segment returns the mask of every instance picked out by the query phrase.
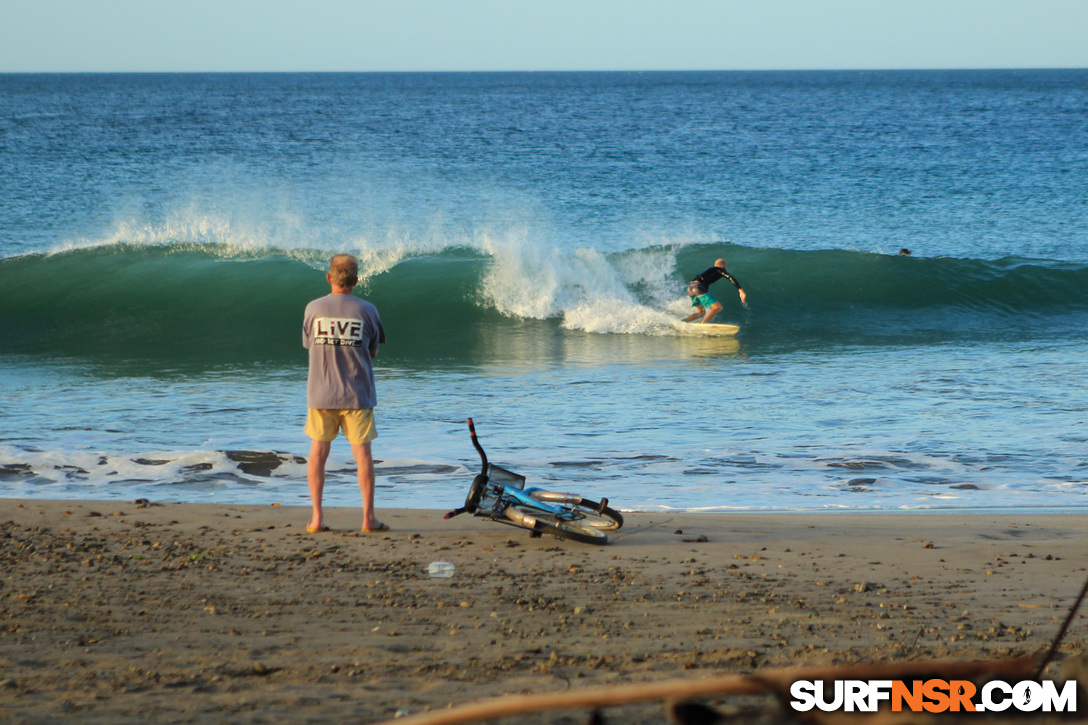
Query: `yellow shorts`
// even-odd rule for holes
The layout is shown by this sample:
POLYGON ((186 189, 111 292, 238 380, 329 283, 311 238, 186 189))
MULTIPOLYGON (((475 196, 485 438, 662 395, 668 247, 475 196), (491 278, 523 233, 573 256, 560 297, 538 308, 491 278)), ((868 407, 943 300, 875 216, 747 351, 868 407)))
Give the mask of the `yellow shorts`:
POLYGON ((373 409, 340 410, 334 409, 308 409, 305 433, 314 440, 325 442, 333 442, 341 428, 348 442, 354 445, 371 442, 378 436, 373 418, 373 409))

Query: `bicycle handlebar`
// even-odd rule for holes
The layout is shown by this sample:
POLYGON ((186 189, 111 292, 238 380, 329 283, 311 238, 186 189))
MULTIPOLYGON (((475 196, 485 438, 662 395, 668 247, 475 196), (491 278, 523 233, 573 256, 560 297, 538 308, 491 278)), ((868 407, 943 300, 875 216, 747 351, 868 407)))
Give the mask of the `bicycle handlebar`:
POLYGON ((482 463, 481 475, 487 475, 488 462, 486 454, 480 443, 479 443, 472 418, 468 418, 467 421, 470 432, 471 439, 473 444, 480 456, 482 463))

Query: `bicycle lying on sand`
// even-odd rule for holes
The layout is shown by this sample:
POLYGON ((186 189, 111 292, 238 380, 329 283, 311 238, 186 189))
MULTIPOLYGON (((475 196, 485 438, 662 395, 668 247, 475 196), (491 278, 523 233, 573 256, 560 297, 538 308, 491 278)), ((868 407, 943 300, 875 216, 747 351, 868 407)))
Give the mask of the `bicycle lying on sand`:
POLYGON ((621 514, 608 506, 608 498, 598 502, 586 499, 576 494, 560 493, 533 487, 525 489, 525 477, 488 462, 487 456, 477 437, 472 418, 467 421, 473 445, 481 457, 482 469, 472 482, 464 506, 446 514, 446 519, 468 512, 476 516, 528 529, 533 537, 547 533, 556 537, 591 544, 602 545, 607 543, 607 531, 618 530, 624 524, 621 514))

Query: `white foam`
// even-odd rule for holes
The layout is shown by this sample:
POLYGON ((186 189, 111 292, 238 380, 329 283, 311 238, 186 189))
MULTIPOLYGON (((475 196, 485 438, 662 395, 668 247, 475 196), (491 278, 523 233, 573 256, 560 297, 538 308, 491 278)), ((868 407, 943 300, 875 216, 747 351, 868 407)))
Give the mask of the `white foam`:
POLYGON ((596 333, 630 333, 673 334, 672 322, 677 318, 676 276, 675 251, 667 249, 640 250, 619 255, 608 255, 585 247, 568 254, 556 248, 537 248, 520 235, 500 239, 484 239, 483 250, 491 256, 492 262, 483 282, 482 293, 488 303, 505 315, 533 319, 561 318, 563 328, 596 333), (645 302, 636 297, 632 289, 639 289, 645 302))

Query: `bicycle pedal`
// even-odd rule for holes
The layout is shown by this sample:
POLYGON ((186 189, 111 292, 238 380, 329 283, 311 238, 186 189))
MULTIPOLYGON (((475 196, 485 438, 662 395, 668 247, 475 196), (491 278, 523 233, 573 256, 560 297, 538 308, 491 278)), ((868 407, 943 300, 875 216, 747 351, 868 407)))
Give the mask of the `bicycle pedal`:
POLYGON ((599 505, 598 509, 598 513, 604 513, 605 509, 607 508, 608 500, 607 498, 602 498, 599 505))
POLYGON ((543 533, 535 530, 530 532, 530 538, 541 538, 543 535, 543 533))

